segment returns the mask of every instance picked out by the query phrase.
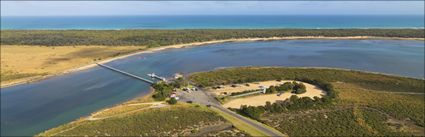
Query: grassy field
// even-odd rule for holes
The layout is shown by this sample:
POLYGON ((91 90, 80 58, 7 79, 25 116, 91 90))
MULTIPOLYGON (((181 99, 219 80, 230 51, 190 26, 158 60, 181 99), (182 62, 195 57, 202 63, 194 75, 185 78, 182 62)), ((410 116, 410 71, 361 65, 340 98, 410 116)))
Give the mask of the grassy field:
POLYGON ((15 82, 26 81, 29 79, 35 79, 47 75, 60 73, 68 70, 90 64, 96 61, 127 54, 133 52, 144 49, 144 47, 128 46, 113 47, 109 46, 62 46, 58 47, 38 46, 16 46, 1 45, 1 84, 3 85, 15 82))
POLYGON ((260 121, 290 136, 392 136, 396 135, 411 136, 424 136, 424 116, 425 112, 424 92, 424 80, 415 79, 353 71, 328 69, 288 68, 263 68, 245 67, 243 68, 233 68, 216 70, 211 72, 203 72, 192 74, 189 78, 194 82, 201 86, 207 86, 229 84, 281 79, 292 79, 307 78, 321 80, 331 83, 338 94, 337 98, 331 104, 311 109, 291 110, 280 112, 267 112, 260 117, 260 121))
POLYGON ((424 95, 397 94, 391 93, 385 93, 385 91, 380 91, 372 90, 358 86, 348 83, 334 83, 336 90, 340 91, 338 104, 345 105, 350 105, 365 106, 378 109, 398 119, 403 119, 407 118, 414 122, 418 125, 424 127, 425 125, 424 119, 425 109, 424 111, 425 106, 424 95))
MULTIPOLYGON (((213 125, 221 124, 227 121, 206 107, 202 106, 184 104, 181 104, 159 108, 153 108, 125 115, 98 120, 89 120, 83 119, 55 128, 49 130, 38 135, 41 136, 105 136, 164 136, 189 135, 195 133, 200 129, 213 125)), ((116 116, 116 113, 112 114, 116 116)))

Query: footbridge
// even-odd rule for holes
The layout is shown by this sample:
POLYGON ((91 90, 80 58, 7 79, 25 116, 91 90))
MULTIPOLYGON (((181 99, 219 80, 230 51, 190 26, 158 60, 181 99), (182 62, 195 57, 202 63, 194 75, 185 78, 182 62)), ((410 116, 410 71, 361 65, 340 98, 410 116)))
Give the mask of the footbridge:
POLYGON ((109 69, 110 70, 120 73, 133 78, 146 82, 150 84, 154 84, 155 82, 151 80, 144 78, 138 76, 124 71, 114 68, 113 67, 98 63, 96 63, 98 66, 109 69))

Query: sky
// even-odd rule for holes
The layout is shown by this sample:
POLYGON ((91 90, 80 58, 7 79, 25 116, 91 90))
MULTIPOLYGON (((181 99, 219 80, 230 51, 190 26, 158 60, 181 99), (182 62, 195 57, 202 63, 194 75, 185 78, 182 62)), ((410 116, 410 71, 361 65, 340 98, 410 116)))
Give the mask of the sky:
POLYGON ((1 16, 88 16, 143 15, 424 15, 424 1, 345 1, 260 1, 172 1, 85 1, 1 1, 1 16))

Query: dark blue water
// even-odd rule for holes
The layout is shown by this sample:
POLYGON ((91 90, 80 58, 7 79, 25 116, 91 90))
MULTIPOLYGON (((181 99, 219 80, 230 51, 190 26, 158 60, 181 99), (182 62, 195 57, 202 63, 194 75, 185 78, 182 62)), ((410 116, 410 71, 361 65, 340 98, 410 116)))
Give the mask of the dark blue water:
MULTIPOLYGON (((282 40, 278 41, 244 42, 233 42, 181 49, 172 49, 146 54, 137 55, 107 63, 109 65, 146 78, 146 74, 154 72, 162 76, 170 77, 175 73, 187 73, 210 70, 222 67, 243 66, 279 66, 302 67, 331 67, 370 71, 419 78, 424 78, 424 41, 386 40, 282 40)), ((103 68, 96 67, 91 69, 52 78, 34 83, 15 86, 1 89, 1 135, 32 135, 48 129, 74 120, 100 109, 146 94, 149 89, 149 85, 143 82, 103 68)))
POLYGON ((239 16, 233 16, 83 16, 61 17, 1 17, 1 30, 16 29, 56 29, 60 30, 73 29, 94 29, 98 30, 113 29, 235 29, 239 29, 284 28, 309 28, 313 29, 322 28, 424 28, 424 15, 336 15, 277 15, 247 16, 249 15, 239 16))

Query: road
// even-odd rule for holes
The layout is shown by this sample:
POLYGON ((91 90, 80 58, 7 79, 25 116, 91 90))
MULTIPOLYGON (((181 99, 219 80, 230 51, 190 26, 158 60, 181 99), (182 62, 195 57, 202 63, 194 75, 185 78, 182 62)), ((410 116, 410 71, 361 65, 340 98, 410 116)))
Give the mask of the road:
POLYGON ((238 114, 225 108, 221 106, 211 106, 215 108, 216 108, 222 112, 223 112, 232 116, 238 119, 242 122, 243 122, 248 125, 260 131, 264 134, 268 136, 278 137, 279 136, 283 136, 285 135, 279 132, 266 127, 263 124, 245 117, 238 114))
POLYGON ((192 102, 201 104, 206 105, 210 105, 220 111, 239 120, 239 121, 244 123, 244 124, 256 129, 266 135, 275 137, 280 136, 285 136, 285 135, 276 130, 267 127, 261 123, 250 119, 240 115, 223 107, 213 96, 206 92, 202 90, 197 90, 199 91, 194 91, 190 93, 184 91, 182 92, 178 92, 178 96, 180 97, 180 101, 192 101, 192 102))

